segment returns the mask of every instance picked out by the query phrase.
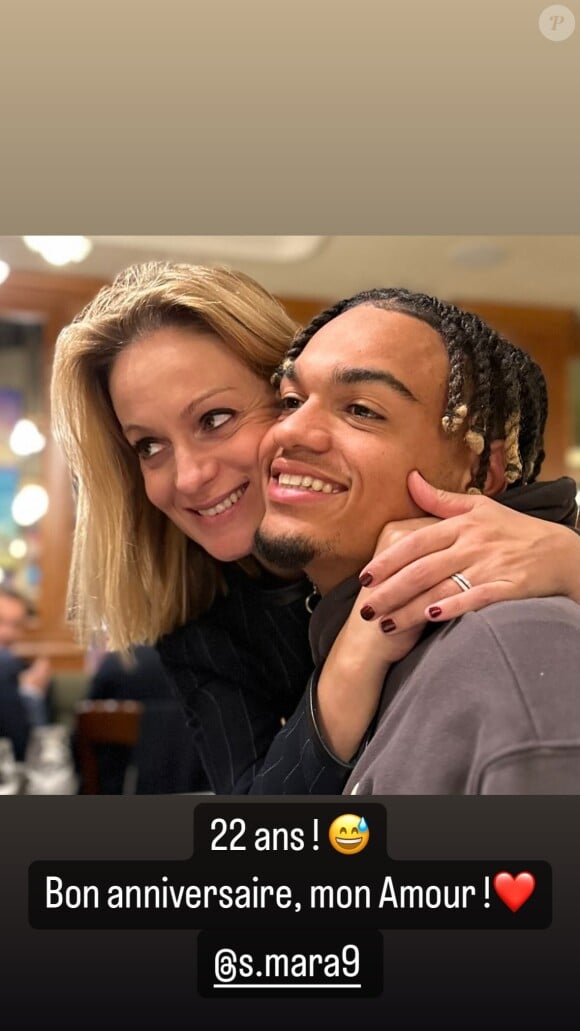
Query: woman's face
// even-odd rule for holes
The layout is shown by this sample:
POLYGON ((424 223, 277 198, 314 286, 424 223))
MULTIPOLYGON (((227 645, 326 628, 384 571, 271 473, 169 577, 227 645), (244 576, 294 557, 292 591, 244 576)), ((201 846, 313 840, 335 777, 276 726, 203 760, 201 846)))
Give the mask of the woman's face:
POLYGON ((276 418, 274 394, 269 384, 247 368, 217 337, 205 332, 168 327, 131 342, 114 362, 109 381, 111 400, 125 437, 138 456, 148 499, 187 535, 218 560, 231 561, 251 553, 254 534, 264 514, 258 452, 264 434, 276 418))

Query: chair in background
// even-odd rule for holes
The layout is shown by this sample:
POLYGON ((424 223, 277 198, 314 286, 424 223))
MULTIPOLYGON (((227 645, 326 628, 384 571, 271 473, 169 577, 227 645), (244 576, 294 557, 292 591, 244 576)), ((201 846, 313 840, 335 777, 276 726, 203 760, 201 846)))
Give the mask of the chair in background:
POLYGON ((81 794, 98 794, 107 792, 101 783, 100 758, 104 746, 120 747, 127 750, 128 755, 134 749, 139 738, 143 706, 139 701, 82 701, 76 707, 75 734, 75 744, 81 780, 81 794))

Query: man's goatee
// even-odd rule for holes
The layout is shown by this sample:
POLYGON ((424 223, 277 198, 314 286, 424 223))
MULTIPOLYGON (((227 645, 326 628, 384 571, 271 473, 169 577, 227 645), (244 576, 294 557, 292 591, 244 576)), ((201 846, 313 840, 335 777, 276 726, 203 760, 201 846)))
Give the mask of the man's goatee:
POLYGON ((311 541, 305 538, 284 536, 272 537, 258 529, 255 534, 254 541, 255 548, 259 557, 270 563, 278 566, 283 569, 301 569, 308 565, 315 556, 315 549, 311 541))

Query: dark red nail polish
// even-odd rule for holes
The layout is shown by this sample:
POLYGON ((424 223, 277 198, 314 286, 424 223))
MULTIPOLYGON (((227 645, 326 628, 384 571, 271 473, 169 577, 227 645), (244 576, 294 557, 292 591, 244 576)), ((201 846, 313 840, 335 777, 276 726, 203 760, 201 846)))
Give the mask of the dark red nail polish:
POLYGON ((365 620, 371 620, 375 617, 375 612, 373 608, 369 605, 365 605, 360 611, 361 617, 365 620))
POLYGON ((368 587, 372 583, 373 579, 372 575, 367 572, 360 575, 359 580, 360 584, 364 587, 368 587))
POLYGON ((382 631, 386 633, 391 632, 396 629, 396 625, 393 619, 388 618, 381 621, 380 626, 382 631))
POLYGON ((428 608, 428 612, 429 614, 432 618, 436 618, 441 615, 442 610, 440 607, 436 606, 432 606, 428 608))

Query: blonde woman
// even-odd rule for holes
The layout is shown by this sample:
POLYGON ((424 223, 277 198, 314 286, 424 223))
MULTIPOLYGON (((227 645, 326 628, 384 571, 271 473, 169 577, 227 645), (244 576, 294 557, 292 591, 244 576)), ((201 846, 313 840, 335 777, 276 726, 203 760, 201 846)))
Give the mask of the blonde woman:
MULTIPOLYGON (((51 384, 54 428, 75 479, 78 505, 69 593, 70 612, 82 641, 93 639, 103 628, 113 649, 154 642, 181 696, 208 778, 216 793, 339 793, 353 764, 338 759, 321 738, 305 689, 313 665, 307 638, 312 589, 306 578, 292 580, 252 556, 254 535, 263 515, 263 437, 279 413, 270 379, 297 331, 279 303, 249 277, 229 269, 155 263, 126 269, 59 335, 51 384)), ((565 528, 521 515, 488 499, 451 499, 440 502, 441 513, 467 510, 440 525, 453 528, 453 546, 435 525, 416 530, 408 577, 400 565, 406 560, 404 539, 376 559, 389 574, 398 571, 395 589, 375 578, 375 608, 384 598, 399 632, 425 621, 425 609, 436 604, 439 620, 506 597, 578 592, 577 564, 580 541, 565 528), (449 577, 461 569, 480 590, 463 593, 449 577), (498 576, 509 560, 509 592, 498 576), (528 562, 532 545, 537 562, 528 562)), ((421 481, 414 487, 420 506, 437 495, 421 481)), ((389 662, 387 641, 377 628, 377 644, 389 662)))

